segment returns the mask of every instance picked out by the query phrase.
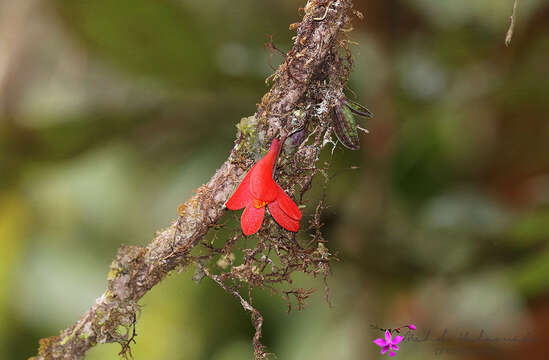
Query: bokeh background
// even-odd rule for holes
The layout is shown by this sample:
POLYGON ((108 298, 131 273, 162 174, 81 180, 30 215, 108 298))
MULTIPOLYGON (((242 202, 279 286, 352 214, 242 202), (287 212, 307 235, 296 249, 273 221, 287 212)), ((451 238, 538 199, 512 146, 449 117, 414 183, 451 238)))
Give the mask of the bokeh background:
MULTIPOLYGON (((355 69, 349 84, 359 102, 368 105, 377 116, 365 124, 361 151, 335 150, 327 196, 331 207, 324 213, 325 233, 332 251, 340 258, 329 281, 332 309, 324 302, 321 280, 297 279, 301 285, 318 289, 304 311, 287 314, 285 302, 266 293, 257 293, 255 303, 265 316, 264 343, 281 359, 381 359, 373 340, 383 334, 374 328, 415 323, 417 339, 403 343, 398 356, 404 359, 498 359, 549 358, 548 349, 539 343, 549 330, 549 1, 521 0, 512 47, 503 46, 513 0, 403 0, 355 1, 356 7, 365 14, 365 21, 355 21, 352 34, 355 69), (516 341, 464 341, 465 334, 477 338, 482 329, 487 337, 517 337, 516 341), (444 341, 433 341, 447 329, 444 341)), ((265 79, 282 59, 262 47, 270 33, 279 49, 291 47, 289 24, 298 20, 302 0, 195 1, 191 0, 108 0, 78 1, 0 0, 0 359, 24 359, 36 353, 38 338, 53 335, 73 322, 104 292, 109 264, 121 244, 144 245, 175 217, 177 206, 210 177, 231 150, 239 118, 251 115, 266 89, 265 79)), ((236 300, 208 281, 192 282, 192 269, 169 277, 143 298, 134 351, 135 359, 251 359, 251 322, 236 300)), ((118 359, 119 344, 96 346, 86 359, 118 359)))

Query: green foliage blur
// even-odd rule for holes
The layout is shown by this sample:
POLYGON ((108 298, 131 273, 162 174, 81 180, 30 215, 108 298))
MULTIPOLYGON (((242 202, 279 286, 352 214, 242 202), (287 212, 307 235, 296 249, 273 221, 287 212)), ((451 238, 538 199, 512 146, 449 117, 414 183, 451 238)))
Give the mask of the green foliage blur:
MULTIPOLYGON (((513 0, 404 0, 356 1, 354 6, 365 14, 365 21, 355 20, 352 34, 354 62, 349 97, 371 108, 376 118, 362 124, 370 133, 361 135, 362 150, 353 153, 339 146, 332 155, 324 231, 331 251, 339 256, 329 280, 331 307, 325 301, 321 279, 295 278, 302 286, 318 289, 305 310, 288 314, 285 301, 266 292, 255 291, 254 305, 265 315, 263 343, 280 359, 381 359, 373 339, 384 335, 370 325, 388 329, 414 322, 417 336, 428 341, 404 341, 397 356, 407 359, 500 359, 549 358, 548 348, 526 341, 465 344, 460 334, 541 337, 549 331, 549 2, 541 0, 521 1, 511 47, 503 45, 513 0), (449 341, 431 341, 446 329, 449 341)), ((144 245, 176 216, 176 207, 212 175, 231 150, 239 119, 254 114, 256 105, 267 90, 264 80, 283 59, 263 48, 269 33, 279 49, 289 50, 293 34, 287 26, 299 20, 298 8, 306 4, 295 0, 242 1, 140 0, 49 1, 27 0, 0 0, 0 359, 22 359, 36 354, 39 338, 54 335, 77 320, 105 290, 107 269, 120 244, 144 245)), ((172 274, 142 299, 133 354, 135 359, 251 359, 253 330, 249 317, 234 299, 206 279, 196 285, 191 270, 172 274)), ((92 360, 118 359, 119 344, 95 346, 85 358, 92 360)), ((320 180, 310 195, 310 205, 321 197, 320 180)), ((321 162, 331 158, 328 149, 321 162)))

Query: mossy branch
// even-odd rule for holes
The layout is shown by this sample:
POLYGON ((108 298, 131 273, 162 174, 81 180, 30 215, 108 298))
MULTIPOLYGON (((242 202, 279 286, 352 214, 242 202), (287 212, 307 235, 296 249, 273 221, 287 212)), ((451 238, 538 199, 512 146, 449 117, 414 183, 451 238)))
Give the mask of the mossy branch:
MULTIPOLYGON (((238 138, 228 158, 205 185, 201 186, 193 197, 179 207, 178 212, 179 217, 167 228, 157 233, 147 247, 131 246, 122 246, 110 267, 107 279, 107 289, 78 321, 57 335, 40 340, 40 346, 35 360, 66 359, 80 359, 92 347, 100 343, 116 342, 127 345, 130 331, 119 331, 133 327, 138 309, 138 301, 171 271, 187 265, 189 252, 201 240, 224 213, 224 204, 236 187, 245 172, 274 136, 284 138, 298 129, 303 129, 306 136, 313 135, 314 143, 303 143, 293 157, 300 160, 281 164, 281 174, 291 174, 303 169, 314 169, 320 151, 326 142, 323 138, 330 127, 328 116, 330 109, 342 98, 350 67, 350 60, 342 29, 349 28, 352 0, 308 0, 302 21, 298 24, 294 45, 273 77, 274 81, 272 88, 263 98, 255 115, 240 122, 238 138)), ((311 175, 300 179, 302 187, 309 185, 311 175)))

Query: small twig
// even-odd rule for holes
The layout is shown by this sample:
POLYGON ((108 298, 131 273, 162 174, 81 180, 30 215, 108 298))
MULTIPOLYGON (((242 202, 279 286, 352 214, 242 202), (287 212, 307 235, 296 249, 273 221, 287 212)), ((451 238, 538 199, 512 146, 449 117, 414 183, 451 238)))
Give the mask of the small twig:
POLYGON ((281 56, 285 58, 287 54, 277 47, 275 45, 273 41, 273 36, 269 34, 267 34, 267 37, 270 39, 264 44, 264 48, 269 49, 271 56, 273 55, 274 51, 278 52, 281 56))
MULTIPOLYGON (((269 65, 273 71, 275 71, 271 76, 276 75, 276 69, 275 68, 272 64, 272 58, 275 52, 275 51, 279 53, 285 59, 287 54, 274 45, 273 39, 273 35, 267 34, 267 37, 270 39, 264 44, 264 48, 269 50, 270 54, 269 59, 269 65)), ((267 84, 267 82, 269 78, 267 78, 266 82, 267 84)))
POLYGON ((512 39, 514 31, 515 24, 515 20, 517 12, 519 0, 514 0, 514 3, 512 13, 510 17, 510 24, 506 35, 505 42, 506 46, 510 46, 512 39))
POLYGON ((241 306, 251 314, 251 318, 255 331, 253 339, 255 359, 262 359, 268 357, 264 350, 264 347, 260 341, 262 334, 263 316, 247 301, 241 296, 239 292, 235 290, 228 287, 221 279, 218 275, 212 274, 204 267, 200 266, 202 271, 211 279, 215 282, 228 293, 234 296, 238 299, 241 304, 241 306))
POLYGON ((123 356, 127 358, 129 354, 129 358, 133 358, 133 355, 131 350, 131 346, 130 346, 132 342, 136 345, 135 337, 137 336, 136 329, 136 314, 133 314, 132 321, 132 334, 130 338, 126 342, 122 344, 122 348, 118 355, 123 356))

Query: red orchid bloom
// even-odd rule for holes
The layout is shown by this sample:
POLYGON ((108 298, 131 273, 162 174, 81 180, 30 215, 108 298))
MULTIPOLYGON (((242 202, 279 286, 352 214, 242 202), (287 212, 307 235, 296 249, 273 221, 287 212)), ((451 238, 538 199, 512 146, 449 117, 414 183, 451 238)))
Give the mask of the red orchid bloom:
POLYGON ((245 207, 241 217, 241 224, 244 235, 250 235, 256 233, 259 229, 263 221, 266 206, 268 206, 269 211, 278 224, 287 230, 294 232, 298 231, 300 226, 301 212, 295 203, 273 179, 273 170, 280 150, 281 144, 277 139, 273 139, 268 153, 251 168, 233 194, 225 204, 228 209, 234 210, 238 210, 245 207))

